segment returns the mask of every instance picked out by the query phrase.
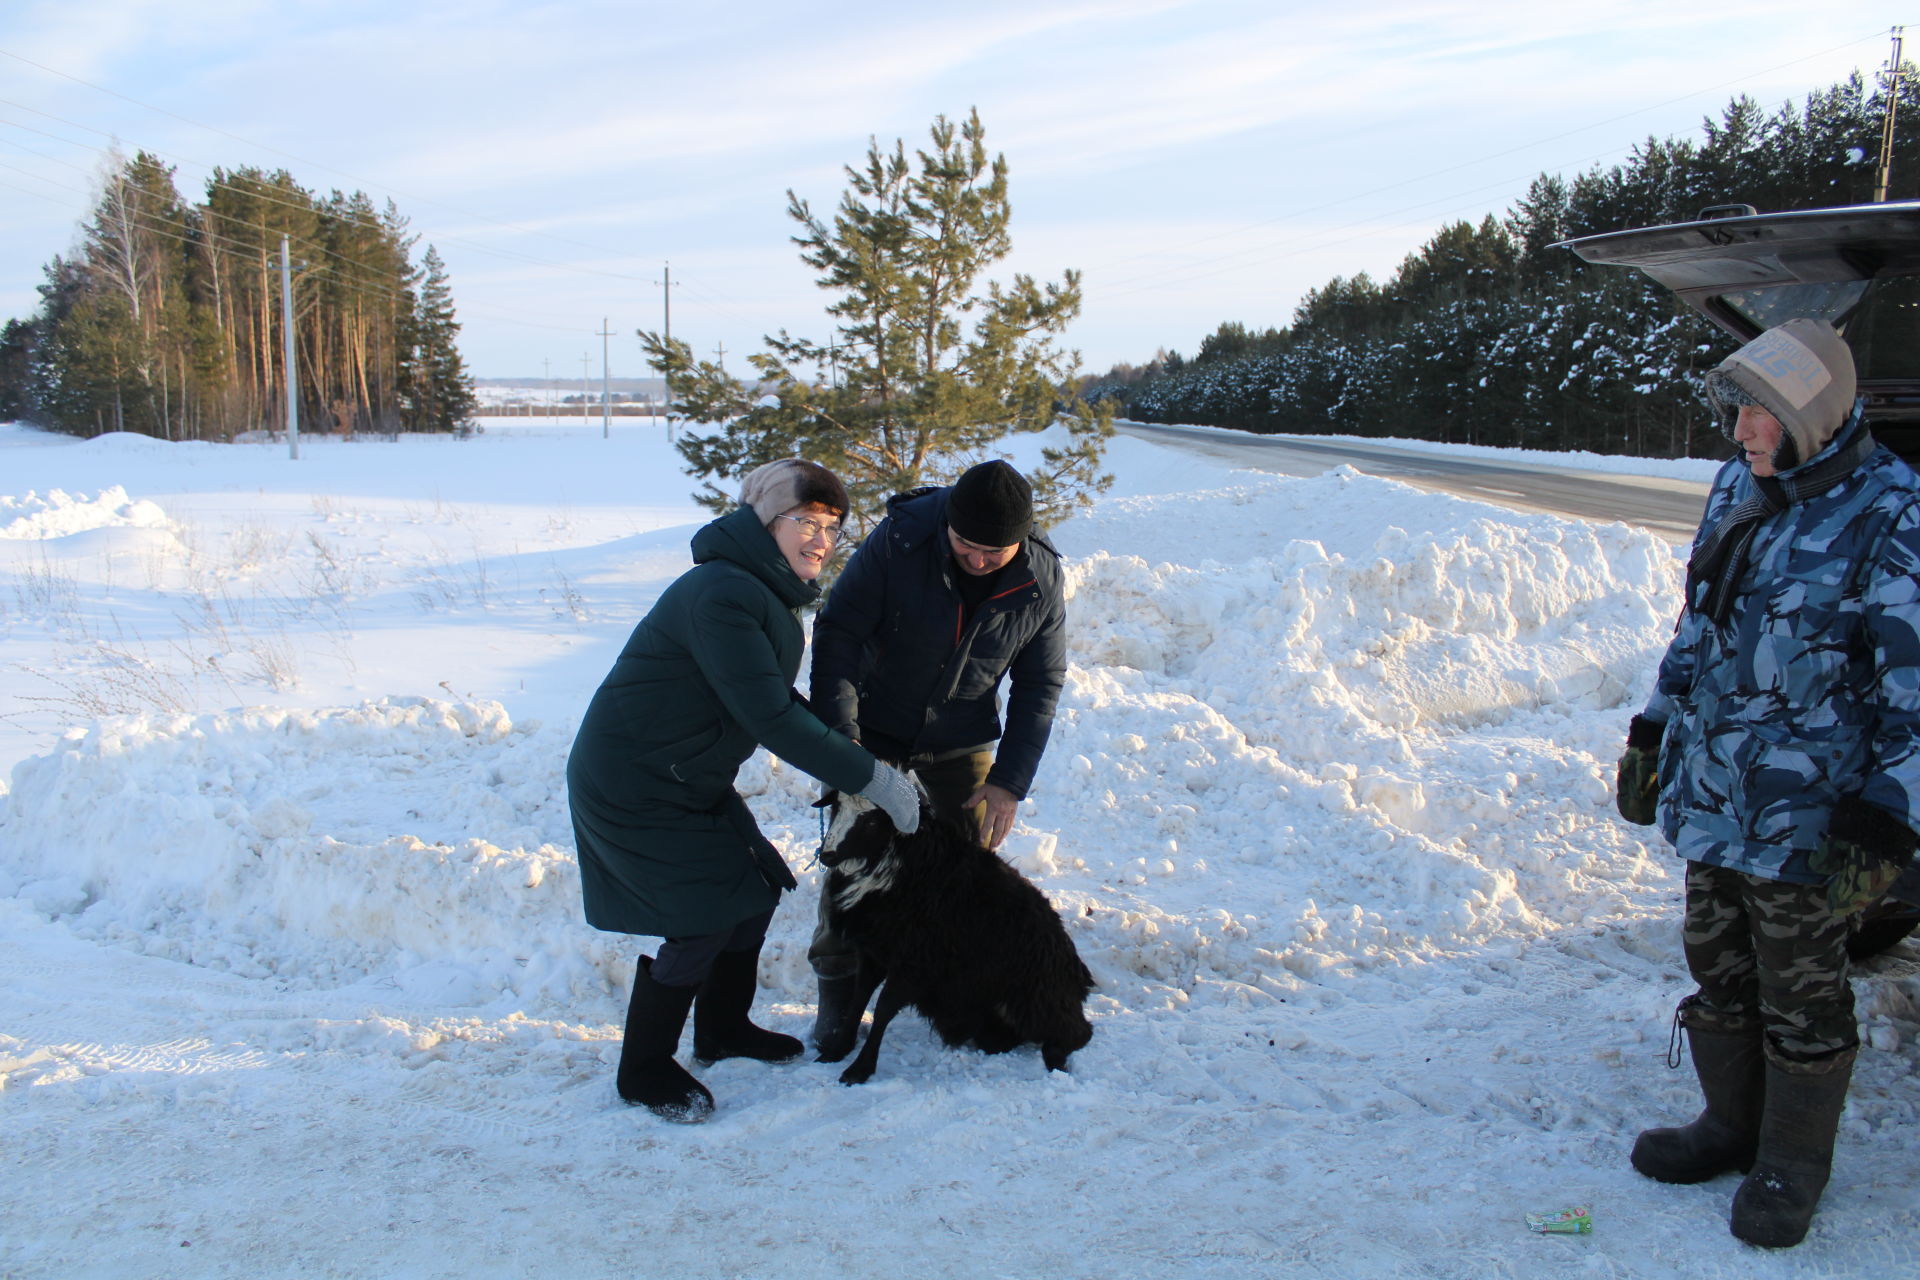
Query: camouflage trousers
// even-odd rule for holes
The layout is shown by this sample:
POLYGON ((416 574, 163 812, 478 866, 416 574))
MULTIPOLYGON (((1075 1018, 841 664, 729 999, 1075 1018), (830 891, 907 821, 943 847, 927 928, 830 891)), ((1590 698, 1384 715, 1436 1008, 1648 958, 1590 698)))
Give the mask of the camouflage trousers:
POLYGON ((1687 863, 1683 943, 1686 958, 1700 995, 1691 1015, 1700 1026, 1733 1031, 1747 1028, 1756 1017, 1765 1031, 1768 1054, 1789 1064, 1809 1063, 1857 1046, 1858 1038, 1846 950, 1849 924, 1828 907, 1825 886, 1776 882, 1696 862, 1687 863))

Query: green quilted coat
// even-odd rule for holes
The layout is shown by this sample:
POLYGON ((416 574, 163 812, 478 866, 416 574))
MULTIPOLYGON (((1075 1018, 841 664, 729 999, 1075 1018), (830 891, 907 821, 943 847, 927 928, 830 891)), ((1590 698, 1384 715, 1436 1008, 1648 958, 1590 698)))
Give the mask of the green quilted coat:
POLYGON ((678 938, 719 932, 773 907, 794 878, 733 787, 738 769, 759 746, 837 789, 858 792, 871 780, 872 755, 813 716, 793 688, 805 643, 797 610, 817 598, 819 589, 796 576, 752 510, 743 507, 699 529, 691 543, 695 567, 668 587, 636 629, 586 710, 568 762, 568 785, 587 921, 597 929, 678 938))

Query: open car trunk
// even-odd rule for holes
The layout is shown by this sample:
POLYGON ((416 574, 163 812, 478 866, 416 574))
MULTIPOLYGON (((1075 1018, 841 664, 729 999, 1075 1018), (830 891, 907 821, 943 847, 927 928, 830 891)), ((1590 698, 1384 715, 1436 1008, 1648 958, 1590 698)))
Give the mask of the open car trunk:
POLYGON ((1799 315, 1831 322, 1851 347, 1874 434, 1911 463, 1920 463, 1920 201, 1761 214, 1745 206, 1726 206, 1690 222, 1596 234, 1563 243, 1590 264, 1636 267, 1680 297, 1740 343, 1799 315))

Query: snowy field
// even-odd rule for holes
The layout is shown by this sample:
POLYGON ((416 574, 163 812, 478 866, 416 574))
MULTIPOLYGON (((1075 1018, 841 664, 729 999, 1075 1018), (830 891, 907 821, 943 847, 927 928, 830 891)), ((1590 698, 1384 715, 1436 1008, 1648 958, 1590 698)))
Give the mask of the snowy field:
MULTIPOLYGON (((1672 1006, 1688 989, 1677 941, 1678 863, 1611 813, 1611 768, 1677 609, 1675 551, 1647 532, 1508 512, 1343 471, 1308 480, 1230 471, 1124 437, 1111 448, 1112 492, 1054 532, 1069 566, 1072 665, 1051 747, 1006 853, 1055 901, 1096 978, 1093 1042, 1053 1075, 1030 1049, 994 1058, 943 1048, 915 1015, 897 1022, 873 1083, 844 1089, 835 1066, 722 1063, 700 1072, 721 1106, 706 1126, 673 1127, 618 1102, 611 1084, 636 941, 582 924, 562 773, 574 722, 638 616, 684 566, 700 512, 658 424, 510 420, 474 439, 280 445, 172 445, 124 435, 83 442, 0 426, 0 914, 0 1277, 1074 1277, 1862 1277, 1920 1274, 1920 950, 1911 941, 1856 975, 1865 1039, 1829 1192, 1804 1246, 1770 1256, 1726 1234, 1731 1179, 1686 1189, 1647 1182, 1625 1163, 1633 1132, 1697 1110, 1692 1072, 1664 1066, 1672 1006), (1526 1212, 1590 1206, 1592 1235, 1532 1235, 1526 1212)), ((761 755, 740 781, 802 884, 778 914, 761 969, 763 1022, 802 1036, 813 1014, 805 948, 820 878, 809 780, 761 755)))

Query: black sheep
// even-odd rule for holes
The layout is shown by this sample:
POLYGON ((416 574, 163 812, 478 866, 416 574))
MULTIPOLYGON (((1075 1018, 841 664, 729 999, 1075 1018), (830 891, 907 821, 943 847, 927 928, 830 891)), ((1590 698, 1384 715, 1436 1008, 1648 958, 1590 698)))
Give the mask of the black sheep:
POLYGON ((900 837, 887 815, 859 797, 838 796, 820 860, 830 869, 824 892, 831 895, 841 933, 859 949, 868 991, 881 986, 872 1027, 860 1052, 839 1079, 846 1084, 863 1083, 873 1075, 883 1034, 895 1014, 910 1005, 920 1010, 948 1046, 971 1044, 988 1053, 1002 1053, 1024 1043, 1038 1042, 1048 1069, 1064 1069, 1069 1055, 1087 1043, 1093 1033, 1081 1006, 1095 984, 1052 906, 1035 886, 978 841, 965 825, 935 817, 923 799, 921 824, 914 834, 900 837))

